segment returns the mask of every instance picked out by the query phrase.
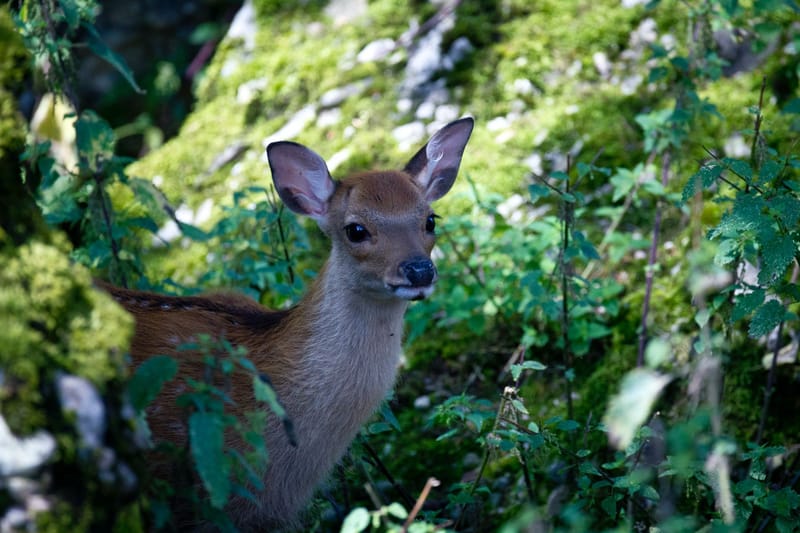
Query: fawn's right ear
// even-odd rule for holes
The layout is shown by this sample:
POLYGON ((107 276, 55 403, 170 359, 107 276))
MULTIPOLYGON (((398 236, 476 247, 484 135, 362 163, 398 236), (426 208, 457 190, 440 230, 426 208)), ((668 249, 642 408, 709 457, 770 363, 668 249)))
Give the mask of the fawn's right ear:
POLYGON ((274 184, 280 197, 287 207, 296 213, 308 216, 320 222, 324 219, 328 211, 328 202, 335 189, 335 184, 331 177, 325 162, 319 155, 302 145, 288 141, 281 141, 268 144, 266 150, 274 184))

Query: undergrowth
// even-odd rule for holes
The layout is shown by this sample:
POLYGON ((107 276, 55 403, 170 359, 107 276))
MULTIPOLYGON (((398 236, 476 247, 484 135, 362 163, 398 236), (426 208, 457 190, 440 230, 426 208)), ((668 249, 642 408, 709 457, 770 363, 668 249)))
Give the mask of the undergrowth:
MULTIPOLYGON (((696 133, 706 122, 725 118, 703 91, 726 67, 713 42, 714 29, 750 31, 756 49, 786 25, 793 2, 686 2, 685 34, 670 48, 652 44, 648 58, 649 85, 672 98, 669 107, 642 110, 635 118, 640 152, 636 165, 602 166, 601 146, 589 157, 525 177, 525 193, 506 199, 482 191, 467 174, 463 198, 472 211, 446 218, 438 240, 440 280, 434 297, 409 309, 408 374, 376 419, 367 426, 310 519, 315 528, 348 531, 583 531, 630 530, 797 531, 800 520, 798 419, 776 416, 776 390, 789 397, 797 383, 800 160, 795 144, 771 140, 763 101, 771 97, 765 82, 752 93, 751 122, 740 132, 750 143, 749 157, 726 157, 718 145, 703 145, 704 161, 687 158, 701 145, 696 133), (746 374, 761 379, 757 390, 731 390, 746 374)), ((54 156, 49 143, 31 139, 21 165, 45 222, 72 237, 71 260, 121 285, 189 292, 173 280, 150 281, 143 257, 169 253, 171 242, 207 243, 207 273, 195 281, 202 287, 236 286, 272 308, 296 301, 317 262, 307 251, 314 236, 277 204, 273 191, 254 187, 237 191, 217 221, 205 229, 182 221, 152 181, 126 175, 127 160, 115 155, 116 135, 105 119, 76 103, 71 76, 74 47, 84 38, 92 51, 112 63, 138 89, 123 60, 103 44, 93 27, 93 2, 22 2, 16 22, 36 65, 48 65, 46 84, 75 133, 76 160, 68 163, 54 156), (166 222, 178 229, 174 241, 163 238, 166 222)), ((160 450, 183 469, 183 486, 137 471, 141 483, 124 495, 115 516, 84 514, 75 528, 170 529, 187 520, 208 520, 225 530, 234 529, 223 509, 230 495, 252 497, 269 456, 262 437, 267 411, 284 414, 268 382, 238 348, 221 339, 208 339, 188 348, 203 355, 208 379, 186 382, 188 392, 178 400, 185 410, 187 449, 160 450), (260 407, 240 420, 225 410, 233 371, 247 372, 260 407), (236 431, 251 446, 248 454, 238 454, 224 445, 225 431, 236 431)), ((179 370, 173 358, 155 357, 125 376, 120 411, 127 408, 127 430, 147 433, 144 409, 179 370)), ((20 398, 14 380, 33 386, 31 368, 2 360, 3 413, 20 398)), ((55 512, 38 518, 43 528, 61 525, 55 512)), ((796 98, 783 107, 787 115, 800 113, 796 98)), ((36 410, 36 425, 47 429, 49 421, 36 410)), ((59 512, 76 503, 64 498, 56 508, 59 512)), ((797 27, 787 30, 798 46, 797 27)), ((20 421, 13 429, 33 432, 20 421)), ((656 1, 648 9, 667 9, 656 1)))

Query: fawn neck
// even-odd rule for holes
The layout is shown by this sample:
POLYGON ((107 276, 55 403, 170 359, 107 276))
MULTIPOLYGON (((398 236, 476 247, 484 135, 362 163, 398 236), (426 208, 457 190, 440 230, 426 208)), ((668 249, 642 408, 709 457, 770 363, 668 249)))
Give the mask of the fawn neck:
MULTIPOLYGON (((394 381, 400 355, 404 313, 408 305, 407 301, 395 298, 379 298, 355 290, 344 281, 350 278, 333 256, 326 264, 313 286, 298 306, 298 310, 305 316, 307 323, 301 328, 307 336, 301 362, 297 365, 297 377, 291 380, 301 387, 291 393, 298 405, 290 406, 307 413, 308 409, 319 410, 321 401, 333 405, 339 404, 343 395, 354 408, 338 413, 347 420, 336 420, 347 433, 354 433, 380 402, 394 381)), ((314 424, 323 422, 315 419, 314 424)))

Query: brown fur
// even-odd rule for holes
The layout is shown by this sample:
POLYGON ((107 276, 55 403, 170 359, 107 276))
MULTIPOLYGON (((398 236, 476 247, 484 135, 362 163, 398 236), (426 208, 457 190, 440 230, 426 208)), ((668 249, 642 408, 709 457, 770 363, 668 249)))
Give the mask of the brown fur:
MULTIPOLYGON (((270 379, 294 426, 298 445, 290 445, 279 421, 272 417, 266 435, 269 457, 263 491, 255 502, 234 498, 227 510, 241 530, 262 531, 291 524, 315 488, 344 453, 363 423, 372 415, 394 383, 401 350, 402 320, 409 300, 427 297, 435 280, 435 271, 429 261, 435 238, 427 226, 431 203, 447 192, 455 177, 463 150, 472 129, 472 119, 462 119, 442 128, 402 171, 367 172, 333 183, 322 158, 303 146, 288 142, 274 143, 267 150, 277 191, 288 207, 315 219, 331 240, 331 255, 302 301, 287 311, 270 311, 242 295, 218 294, 195 297, 171 297, 101 285, 137 319, 131 353, 135 366, 154 354, 169 354, 179 359, 181 375, 200 378, 202 363, 194 353, 177 350, 177 346, 204 332, 245 347, 253 364, 270 379), (403 264, 428 260, 430 277, 413 282, 403 264), (355 223, 367 229, 370 238, 352 243, 345 228, 355 223)), ((183 415, 174 401, 183 391, 174 382, 157 398, 147 415, 154 439, 184 443, 183 415)), ((234 382, 230 395, 237 415, 253 408, 251 384, 234 382)))

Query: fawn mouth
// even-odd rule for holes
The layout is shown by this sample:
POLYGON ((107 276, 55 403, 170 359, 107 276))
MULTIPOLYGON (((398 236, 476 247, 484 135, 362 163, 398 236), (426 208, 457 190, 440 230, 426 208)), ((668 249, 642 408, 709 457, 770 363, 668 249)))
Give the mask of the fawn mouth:
POLYGON ((432 293, 434 285, 432 284, 423 286, 403 285, 386 285, 394 295, 400 298, 411 301, 416 301, 425 299, 432 293))

